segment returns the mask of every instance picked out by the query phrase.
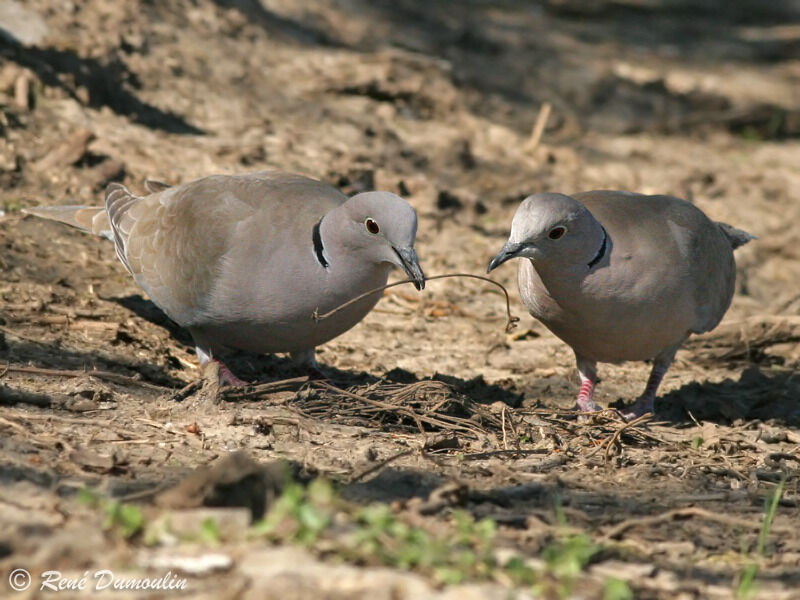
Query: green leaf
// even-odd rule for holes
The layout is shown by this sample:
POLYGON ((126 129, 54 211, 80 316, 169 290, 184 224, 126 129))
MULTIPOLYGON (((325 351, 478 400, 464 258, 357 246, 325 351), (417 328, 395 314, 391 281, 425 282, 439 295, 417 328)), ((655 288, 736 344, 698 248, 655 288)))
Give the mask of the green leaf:
POLYGON ((129 504, 123 504, 117 501, 111 501, 105 506, 106 516, 103 528, 110 529, 117 526, 124 538, 129 538, 136 534, 144 525, 144 517, 141 509, 137 506, 129 504))
POLYGON ((611 578, 605 582, 603 596, 603 600, 633 600, 634 596, 632 591, 626 582, 617 578, 611 578))
POLYGON ((76 497, 78 502, 87 506, 91 507, 95 507, 99 504, 100 496, 93 490, 89 488, 85 487, 79 490, 76 497))
POLYGON ((212 517, 208 517, 201 522, 200 534, 201 540, 207 543, 213 544, 215 545, 220 543, 221 537, 217 521, 212 517))

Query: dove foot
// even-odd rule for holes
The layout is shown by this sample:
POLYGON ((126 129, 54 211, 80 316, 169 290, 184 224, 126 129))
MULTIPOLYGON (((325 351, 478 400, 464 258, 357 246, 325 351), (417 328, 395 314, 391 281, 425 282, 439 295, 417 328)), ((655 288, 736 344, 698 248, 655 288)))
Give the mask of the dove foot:
POLYGON ((667 371, 675 353, 675 349, 668 349, 655 360, 644 391, 638 399, 631 405, 620 412, 625 420, 631 421, 649 413, 655 414, 654 404, 658 388, 663 378, 667 371))
POLYGON ((222 386, 245 386, 250 385, 250 383, 237 377, 223 362, 217 359, 211 359, 217 365, 219 374, 219 381, 222 386))
POLYGON ((629 422, 634 420, 648 413, 655 413, 654 405, 655 397, 647 396, 642 396, 627 408, 621 410, 620 413, 625 420, 629 422))
POLYGON ((329 378, 317 361, 315 355, 315 348, 289 354, 294 364, 313 380, 328 380, 329 378))
POLYGON ((304 368, 305 373, 308 375, 311 380, 322 380, 326 381, 330 379, 326 373, 318 366, 309 366, 304 368))
POLYGON ((582 412, 596 412, 601 410, 601 407, 594 402, 591 398, 582 398, 580 395, 576 401, 575 410, 582 412))

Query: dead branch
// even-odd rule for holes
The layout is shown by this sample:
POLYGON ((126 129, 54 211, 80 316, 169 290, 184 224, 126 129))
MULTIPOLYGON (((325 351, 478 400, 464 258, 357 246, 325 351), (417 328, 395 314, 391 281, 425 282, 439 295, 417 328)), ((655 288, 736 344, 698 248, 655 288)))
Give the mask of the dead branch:
MULTIPOLYGON (((505 296, 507 320, 505 329, 507 333, 511 331, 515 328, 519 318, 512 315, 510 307, 510 297, 506 288, 498 282, 490 278, 473 274, 459 273, 453 273, 426 277, 426 281, 446 278, 461 277, 477 279, 488 282, 500 288, 505 296)), ((353 304, 363 299, 372 295, 383 291, 389 288, 408 283, 414 283, 414 280, 408 279, 376 288, 359 295, 328 312, 320 315, 317 310, 313 313, 312 317, 316 323, 325 319, 353 304)))
POLYGON ((111 372, 92 369, 93 370, 77 371, 63 370, 34 367, 27 367, 6 365, 5 370, 9 372, 25 373, 56 377, 63 377, 72 378, 85 376, 89 376, 108 381, 125 385, 133 385, 160 392, 168 388, 162 386, 139 380, 139 379, 111 372))
MULTIPOLYGON (((687 507, 667 511, 657 515, 627 519, 609 529, 602 538, 606 540, 616 539, 628 529, 639 526, 649 527, 680 518, 695 517, 730 526, 750 530, 760 530, 762 526, 760 519, 747 520, 728 516, 696 507, 687 507)), ((791 530, 787 528, 773 525, 772 531, 784 533, 791 530)))

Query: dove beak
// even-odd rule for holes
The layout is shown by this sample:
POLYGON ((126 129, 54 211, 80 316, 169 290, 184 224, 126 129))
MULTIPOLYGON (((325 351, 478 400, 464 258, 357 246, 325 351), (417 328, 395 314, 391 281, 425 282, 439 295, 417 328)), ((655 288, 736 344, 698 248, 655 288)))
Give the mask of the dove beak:
POLYGON ((518 256, 523 249, 524 245, 523 244, 515 243, 508 241, 502 248, 498 254, 491 260, 488 266, 487 273, 488 273, 507 261, 518 256))
POLYGON ((392 247, 400 260, 400 264, 406 273, 413 282, 417 290, 422 290, 425 286, 425 276, 420 266, 416 252, 413 247, 397 248, 392 247))

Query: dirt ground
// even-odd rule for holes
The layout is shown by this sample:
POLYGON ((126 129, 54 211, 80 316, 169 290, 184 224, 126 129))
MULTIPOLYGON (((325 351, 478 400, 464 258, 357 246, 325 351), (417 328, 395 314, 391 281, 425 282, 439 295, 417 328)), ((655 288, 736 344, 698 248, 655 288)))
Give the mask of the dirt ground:
MULTIPOLYGON (((285 458, 303 482, 322 475, 352 504, 388 503, 394 515, 433 533, 449 525, 455 508, 497 523, 496 547, 535 562, 562 531, 583 532, 602 548, 583 568, 573 589, 544 596, 602 598, 610 577, 624 580, 636 598, 735 598, 746 565, 758 563, 757 595, 774 599, 800 598, 800 174, 800 2, 648 0, 457 1, 260 0, 2 0, 0 9, 0 272, 0 597, 37 597, 36 585, 21 594, 4 585, 13 569, 64 571, 180 572, 189 578, 186 598, 523 598, 537 590, 496 577, 447 587, 423 573, 344 560, 318 546, 273 545, 233 534, 211 544, 181 542, 153 544, 103 528, 102 515, 76 500, 82 487, 157 510, 152 494, 240 448, 260 464, 285 458), (755 233, 759 239, 737 251, 738 284, 732 307, 717 330, 689 341, 665 379, 654 419, 627 426, 610 411, 581 423, 570 410, 579 384, 570 350, 523 311, 512 264, 491 275, 509 288, 519 327, 506 334, 504 302, 495 287, 470 279, 433 280, 421 294, 409 286, 393 287, 363 323, 318 350, 329 381, 308 381, 283 357, 235 356, 230 364, 238 375, 267 384, 248 390, 182 389, 201 377, 188 334, 169 321, 132 283, 107 242, 19 213, 30 204, 97 204, 108 181, 121 181, 139 193, 146 176, 174 183, 213 173, 279 168, 327 180, 348 193, 382 188, 405 196, 421 215, 417 249, 426 274, 481 273, 506 238, 512 214, 523 196, 545 190, 623 189, 688 197, 712 217, 755 233), (783 480, 782 493, 762 553, 755 550, 766 507, 783 480)), ((646 383, 648 364, 601 365, 600 403, 616 407, 635 398, 646 383)), ((208 499, 197 490, 173 501, 177 515, 208 499)), ((138 592, 138 597, 174 597, 178 592, 138 592)))

